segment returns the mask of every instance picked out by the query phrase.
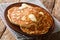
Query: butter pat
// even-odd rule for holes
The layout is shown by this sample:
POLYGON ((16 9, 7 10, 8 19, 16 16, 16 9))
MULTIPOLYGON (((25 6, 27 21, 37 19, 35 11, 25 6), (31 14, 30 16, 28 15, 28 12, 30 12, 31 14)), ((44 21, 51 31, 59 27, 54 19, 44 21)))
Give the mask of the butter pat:
POLYGON ((39 14, 44 15, 44 13, 43 12, 39 12, 39 14))
POLYGON ((37 21, 37 20, 34 14, 30 14, 28 17, 31 18, 29 19, 35 22, 37 21))
POLYGON ((22 4, 21 8, 20 6, 19 9, 23 9, 29 6, 26 4, 22 4))

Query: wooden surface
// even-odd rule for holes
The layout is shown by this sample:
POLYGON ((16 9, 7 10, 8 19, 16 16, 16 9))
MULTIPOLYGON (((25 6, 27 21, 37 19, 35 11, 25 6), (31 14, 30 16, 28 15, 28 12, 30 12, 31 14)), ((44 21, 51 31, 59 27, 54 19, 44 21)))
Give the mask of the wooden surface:
MULTIPOLYGON (((42 3, 44 4, 49 11, 52 12, 52 14, 53 14, 55 15, 58 16, 58 19, 60 17, 59 13, 60 13, 60 10, 58 11, 58 9, 60 8, 59 2, 60 3, 60 0, 59 0, 56 2, 56 0, 47 0, 47 1, 46 0, 41 0, 42 3), (56 11, 58 12, 55 14, 56 11), (54 4, 55 1, 56 3, 54 4), (57 3, 57 4, 56 3, 57 3), (56 5, 55 4, 56 4, 56 5), (55 6, 54 5, 55 5, 55 6), (57 6, 57 7, 56 6, 57 6), (56 8, 57 8, 57 9, 56 8), (52 11, 53 10, 53 11, 52 11), (58 14, 57 14, 58 13, 58 14), (56 14, 57 14, 57 15, 56 14), (59 16, 58 15, 59 15, 59 16)), ((5 26, 1 19, 0 19, 0 40, 16 40, 15 37, 11 33, 5 26)), ((60 35, 58 35, 59 33, 57 34, 55 32, 56 36, 54 36, 54 34, 51 35, 51 37, 49 37, 49 39, 46 40, 51 40, 52 39, 52 40, 59 40, 60 35), (57 39, 55 39, 56 37, 58 37, 57 39), (55 37, 54 39, 53 37, 55 37), (53 36, 52 35, 53 35, 53 36)), ((0 3, 10 3, 10 2, 19 2, 20 0, 0 0, 0 3)))
POLYGON ((54 6, 54 4, 55 0, 40 0, 50 12, 51 13, 54 6))
POLYGON ((1 38, 1 40, 16 40, 9 30, 8 31, 7 27, 1 38))
POLYGON ((52 13, 53 13, 53 14, 60 22, 60 0, 56 0, 55 2, 55 6, 52 13))
POLYGON ((3 34, 6 28, 4 24, 0 18, 0 39, 3 34))

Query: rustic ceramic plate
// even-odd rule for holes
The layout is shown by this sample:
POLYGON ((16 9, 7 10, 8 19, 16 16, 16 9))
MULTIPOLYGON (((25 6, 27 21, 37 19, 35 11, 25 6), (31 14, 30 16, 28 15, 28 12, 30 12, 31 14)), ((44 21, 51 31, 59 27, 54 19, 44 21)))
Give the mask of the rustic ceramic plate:
MULTIPOLYGON (((20 7, 21 5, 21 4, 25 3, 32 6, 36 6, 41 8, 41 9, 46 11, 46 12, 50 14, 49 12, 48 12, 44 9, 37 5, 29 3, 23 2, 19 2, 21 3, 16 3, 9 5, 6 9, 4 13, 5 19, 10 28, 11 28, 15 31, 18 32, 23 35, 30 37, 39 36, 43 36, 50 35, 52 32, 54 28, 54 24, 53 24, 48 33, 47 33, 43 35, 30 35, 23 32, 22 31, 18 25, 15 25, 10 22, 7 16, 8 12, 9 9, 15 6, 20 7)), ((51 15, 51 17, 52 17, 52 16, 51 15)))

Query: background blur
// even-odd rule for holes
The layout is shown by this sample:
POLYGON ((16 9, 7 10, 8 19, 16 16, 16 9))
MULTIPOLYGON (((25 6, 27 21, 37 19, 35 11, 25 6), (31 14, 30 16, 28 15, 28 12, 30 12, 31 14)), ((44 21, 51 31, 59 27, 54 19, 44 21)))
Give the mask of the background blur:
MULTIPOLYGON (((60 0, 40 0, 50 12, 53 16, 55 16, 60 22, 60 0)), ((11 33, 5 26, 0 17, 0 40, 17 40, 15 38, 11 33)), ((44 40, 46 39, 47 40, 60 40, 60 32, 56 33, 55 33, 51 35, 47 38, 44 38, 44 40)), ((14 3, 22 1, 20 0, 0 0, 0 4, 3 3, 14 3)))

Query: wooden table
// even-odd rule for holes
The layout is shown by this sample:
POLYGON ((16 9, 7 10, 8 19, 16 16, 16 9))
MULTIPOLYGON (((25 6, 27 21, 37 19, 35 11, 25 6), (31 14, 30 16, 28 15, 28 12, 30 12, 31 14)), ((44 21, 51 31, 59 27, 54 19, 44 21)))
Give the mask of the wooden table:
MULTIPOLYGON (((0 40, 17 40, 15 38, 11 33, 5 26, 1 19, 0 20, 0 40)), ((54 5, 54 1, 56 0, 48 0, 50 1, 46 0, 48 1, 41 0, 42 2, 51 13, 54 5), (51 4, 52 4, 52 5, 51 6, 51 4)), ((20 0, 0 0, 0 3, 4 3, 15 2, 20 2, 20 0)), ((54 39, 51 37, 52 38, 49 37, 50 40, 51 40, 51 38, 54 40, 56 39, 54 39)), ((56 36, 60 36, 58 35, 56 34, 56 36)), ((53 37, 55 37, 54 35, 53 37)), ((53 35, 53 34, 52 33, 52 35, 53 35)), ((47 38, 47 40, 48 40, 48 39, 47 38)))

